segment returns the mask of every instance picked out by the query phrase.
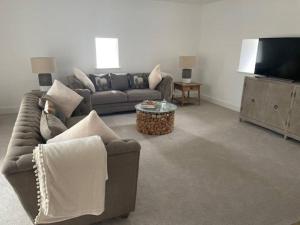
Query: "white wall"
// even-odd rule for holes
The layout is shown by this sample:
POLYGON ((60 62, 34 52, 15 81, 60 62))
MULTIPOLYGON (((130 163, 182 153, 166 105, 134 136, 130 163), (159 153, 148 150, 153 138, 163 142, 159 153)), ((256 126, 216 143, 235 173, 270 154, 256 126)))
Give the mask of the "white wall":
POLYGON ((194 5, 144 0, 50 0, 0 0, 0 113, 8 113, 16 111, 23 94, 33 89, 38 89, 37 75, 31 74, 30 57, 39 56, 56 56, 58 70, 54 77, 61 79, 65 76, 71 74, 73 66, 81 68, 87 73, 94 72, 96 62, 94 37, 119 37, 121 71, 133 72, 142 71, 150 71, 156 64, 160 63, 164 71, 179 75, 178 62, 178 55, 197 55, 198 38, 199 8, 194 5))
POLYGON ((203 88, 203 94, 209 99, 215 102, 233 109, 239 110, 243 86, 244 74, 236 73, 238 66, 242 40, 248 38, 270 37, 293 36, 300 36, 300 0, 224 0, 215 3, 204 5, 201 9, 200 14, 201 18, 200 31, 200 55, 202 60, 201 67, 201 81, 205 84, 203 88))
POLYGON ((300 36, 300 0, 225 0, 201 6, 168 2, 164 2, 145 0, 49 0, 45 1, 35 0, 0 0, 0 113, 15 112, 24 93, 38 88, 37 76, 31 73, 29 58, 35 56, 53 56, 57 58, 58 70, 54 77, 63 80, 64 76, 71 74, 73 66, 80 67, 87 73, 94 72, 96 62, 94 40, 95 36, 104 37, 119 37, 121 71, 150 71, 156 64, 160 63, 164 71, 171 72, 180 80, 180 72, 178 65, 178 55, 200 55, 200 66, 193 71, 193 79, 203 82, 202 96, 212 101, 239 111, 244 75, 236 72, 238 66, 242 39, 248 38, 290 36, 300 36))

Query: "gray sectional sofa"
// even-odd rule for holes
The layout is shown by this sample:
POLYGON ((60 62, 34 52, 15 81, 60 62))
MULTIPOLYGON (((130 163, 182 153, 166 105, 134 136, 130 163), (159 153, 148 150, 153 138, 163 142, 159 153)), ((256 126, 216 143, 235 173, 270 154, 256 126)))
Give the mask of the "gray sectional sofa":
MULTIPOLYGON (((40 133, 40 119, 42 110, 38 105, 40 95, 36 93, 27 93, 23 98, 5 158, 3 164, 2 172, 15 191, 21 203, 32 221, 38 213, 36 181, 33 167, 32 156, 33 149, 39 144, 44 143, 40 133)), ((98 216, 86 215, 61 222, 51 224, 55 225, 87 225, 97 223, 103 220, 115 217, 127 217, 135 208, 140 148, 140 144, 134 140, 126 139, 112 141, 106 145, 108 173, 109 178, 106 184, 105 207, 104 213, 98 216)), ((76 91, 84 97, 83 101, 77 108, 67 123, 67 126, 71 126, 76 123, 82 118, 82 114, 86 114, 90 112, 91 108, 89 91, 83 90, 76 91)))
MULTIPOLYGON (((134 106, 139 103, 145 100, 164 100, 171 101, 172 95, 173 78, 169 75, 163 76, 163 78, 159 85, 153 90, 149 89, 149 86, 147 82, 149 73, 131 73, 127 74, 106 74, 98 75, 90 74, 89 76, 91 80, 94 84, 96 88, 96 92, 91 94, 92 107, 96 110, 98 114, 108 114, 112 113, 121 112, 131 111, 135 110, 134 106), (97 81, 95 78, 101 81, 101 79, 107 78, 107 81, 105 81, 106 86, 97 88, 97 81), (132 80, 138 77, 142 83, 138 84, 134 82, 139 80, 138 79, 132 80)), ((70 88, 75 89, 85 89, 86 87, 73 75, 67 77, 67 84, 70 88)))

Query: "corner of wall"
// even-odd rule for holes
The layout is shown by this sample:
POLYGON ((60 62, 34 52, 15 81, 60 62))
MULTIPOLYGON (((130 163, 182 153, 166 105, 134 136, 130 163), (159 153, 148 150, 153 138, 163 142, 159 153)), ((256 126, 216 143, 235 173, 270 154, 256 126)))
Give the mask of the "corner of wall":
POLYGON ((18 111, 19 107, 17 106, 13 106, 11 107, 0 107, 0 115, 10 114, 14 114, 18 113, 18 111))
POLYGON ((223 100, 218 99, 204 94, 201 94, 201 98, 207 101, 221 106, 232 110, 238 112, 240 112, 240 107, 237 106, 223 100))

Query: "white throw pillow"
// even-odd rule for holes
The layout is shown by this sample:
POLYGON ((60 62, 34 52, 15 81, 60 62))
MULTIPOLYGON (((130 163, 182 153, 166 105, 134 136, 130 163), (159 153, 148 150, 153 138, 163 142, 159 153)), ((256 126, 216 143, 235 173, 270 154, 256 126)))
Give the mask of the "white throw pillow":
POLYGON ((53 101, 59 108, 64 114, 68 119, 77 107, 83 99, 84 98, 71 89, 67 87, 59 81, 55 80, 53 84, 47 93, 48 97, 49 95, 53 101))
POLYGON ((85 73, 80 70, 80 69, 75 68, 74 67, 73 72, 76 78, 82 82, 84 86, 90 90, 94 93, 96 91, 95 88, 94 84, 92 82, 85 73))
POLYGON ((154 90, 159 83, 161 82, 162 78, 162 77, 160 69, 160 65, 157 65, 150 74, 148 78, 149 84, 150 89, 154 90))
POLYGON ((47 141, 47 143, 50 143, 64 141, 73 139, 86 137, 96 135, 100 136, 105 144, 109 143, 113 140, 120 139, 114 132, 113 130, 109 128, 97 114, 95 110, 94 110, 90 112, 90 114, 73 126, 67 130, 55 137, 47 141))

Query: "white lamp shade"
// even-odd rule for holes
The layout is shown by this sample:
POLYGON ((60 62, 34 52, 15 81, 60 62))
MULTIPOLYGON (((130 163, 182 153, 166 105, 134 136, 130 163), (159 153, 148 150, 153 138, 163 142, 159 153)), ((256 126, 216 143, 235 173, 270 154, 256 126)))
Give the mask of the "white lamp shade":
POLYGON ((196 62, 196 56, 180 56, 179 59, 179 66, 184 69, 191 69, 195 66, 196 62))
POLYGON ((33 57, 35 58, 31 58, 32 73, 36 73, 40 74, 45 73, 51 73, 55 72, 56 68, 56 61, 54 57, 33 57))

